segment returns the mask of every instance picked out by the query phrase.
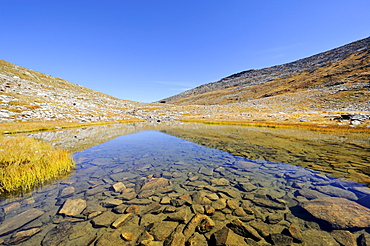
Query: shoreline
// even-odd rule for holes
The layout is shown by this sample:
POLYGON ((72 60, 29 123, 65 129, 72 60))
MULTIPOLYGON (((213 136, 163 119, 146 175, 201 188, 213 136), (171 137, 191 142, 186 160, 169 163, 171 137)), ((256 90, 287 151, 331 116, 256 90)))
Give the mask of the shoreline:
POLYGON ((348 125, 343 126, 339 125, 329 124, 318 124, 296 123, 286 123, 276 122, 270 121, 272 122, 259 121, 261 122, 255 121, 241 121, 230 119, 232 120, 212 120, 190 119, 182 119, 181 122, 198 123, 206 124, 229 125, 233 125, 251 127, 274 128, 279 128, 302 129, 318 131, 346 131, 363 132, 370 133, 370 126, 363 127, 348 125))
POLYGON ((85 123, 67 122, 60 121, 56 122, 40 122, 36 121, 5 123, 0 123, 0 135, 7 135, 25 133, 58 130, 85 127, 90 126, 94 126, 114 124, 128 123, 132 123, 143 122, 143 120, 119 120, 121 121, 98 122, 85 123))
MULTIPOLYGON (((339 125, 334 121, 323 121, 320 123, 298 122, 290 121, 285 122, 279 121, 267 121, 261 118, 257 117, 251 120, 243 120, 236 118, 219 119, 219 118, 210 120, 206 119, 201 119, 195 116, 191 118, 183 117, 174 120, 171 122, 197 123, 206 124, 228 125, 232 125, 250 127, 273 128, 279 128, 302 129, 316 131, 333 131, 356 132, 370 133, 370 125, 369 123, 363 126, 347 124, 343 125, 339 125)), ((61 121, 53 122, 28 121, 24 122, 0 123, 0 135, 6 135, 26 133, 48 131, 94 126, 104 125, 132 123, 146 122, 145 120, 141 120, 122 120, 118 121, 96 122, 87 123, 65 122, 61 121)), ((172 121, 165 121, 168 123, 172 121)))

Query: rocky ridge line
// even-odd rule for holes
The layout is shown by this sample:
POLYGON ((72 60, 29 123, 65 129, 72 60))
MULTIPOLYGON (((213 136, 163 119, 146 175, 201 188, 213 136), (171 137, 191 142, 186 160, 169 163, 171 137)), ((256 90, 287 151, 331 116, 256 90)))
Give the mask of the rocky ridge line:
POLYGON ((326 65, 346 58, 357 52, 368 50, 370 46, 370 37, 363 39, 355 42, 315 55, 289 63, 285 64, 257 70, 250 70, 237 73, 224 78, 216 82, 208 83, 167 98, 157 101, 164 103, 170 103, 174 102, 178 99, 209 92, 219 89, 233 88, 233 90, 237 90, 252 86, 261 84, 281 78, 285 78, 297 73, 307 72, 311 72, 326 65))

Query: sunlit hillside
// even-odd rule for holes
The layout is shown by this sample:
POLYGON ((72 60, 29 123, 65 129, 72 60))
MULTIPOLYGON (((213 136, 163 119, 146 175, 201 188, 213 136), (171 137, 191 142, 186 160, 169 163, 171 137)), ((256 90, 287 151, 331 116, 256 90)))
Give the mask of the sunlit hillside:
POLYGON ((321 110, 370 111, 370 38, 367 38, 329 51, 290 63, 260 70, 251 70, 232 75, 214 83, 206 84, 166 99, 161 100, 164 102, 179 105, 209 105, 239 103, 262 105, 273 105, 284 108, 308 110, 321 110))
POLYGON ((82 122, 111 121, 117 120, 134 119, 128 112, 141 104, 131 101, 118 99, 113 97, 64 80, 12 64, 0 59, 0 122, 27 121, 35 121, 40 120, 44 121, 53 120, 75 121, 82 122))

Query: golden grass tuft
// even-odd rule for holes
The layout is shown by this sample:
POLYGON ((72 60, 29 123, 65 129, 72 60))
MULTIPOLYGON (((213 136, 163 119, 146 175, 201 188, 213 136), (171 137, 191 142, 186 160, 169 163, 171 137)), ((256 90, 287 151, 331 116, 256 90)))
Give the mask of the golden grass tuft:
POLYGON ((27 103, 26 102, 18 101, 12 101, 8 102, 8 105, 19 106, 27 105, 27 103))
POLYGON ((56 149, 47 143, 32 138, 22 137, 0 137, 0 195, 9 193, 30 191, 30 189, 53 179, 69 173, 75 166, 75 164, 69 152, 65 150, 56 149))
POLYGON ((29 106, 24 106, 27 108, 31 110, 33 110, 41 108, 41 106, 37 105, 27 105, 29 106))

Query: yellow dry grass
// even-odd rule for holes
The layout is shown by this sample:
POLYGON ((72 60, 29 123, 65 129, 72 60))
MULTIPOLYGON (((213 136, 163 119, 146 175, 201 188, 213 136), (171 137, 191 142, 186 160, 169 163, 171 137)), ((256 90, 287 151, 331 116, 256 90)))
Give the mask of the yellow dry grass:
POLYGON ((18 192, 25 192, 36 186, 44 183, 55 178, 59 177, 68 173, 73 169, 75 165, 70 153, 67 150, 55 149, 50 145, 32 138, 20 137, 1 137, 0 140, 0 195, 3 194, 18 192))
MULTIPOLYGON (((21 133, 41 131, 54 130, 58 128, 75 128, 87 126, 102 125, 109 124, 113 124, 118 122, 104 122, 84 123, 70 122, 58 121, 31 121, 29 122, 22 122, 0 123, 0 134, 10 134, 21 133)), ((122 121, 117 121, 120 123, 126 123, 141 122, 141 120, 126 120, 122 121)))
POLYGON ((355 132, 359 132, 370 133, 370 127, 360 127, 352 128, 348 126, 341 126, 332 124, 322 125, 315 123, 288 122, 288 123, 267 121, 265 122, 262 120, 256 122, 252 121, 243 121, 235 119, 222 120, 222 119, 211 120, 197 119, 182 119, 178 121, 196 123, 210 124, 221 125, 227 125, 250 126, 255 127, 278 128, 287 128, 302 129, 306 129, 316 131, 334 131, 355 132))

